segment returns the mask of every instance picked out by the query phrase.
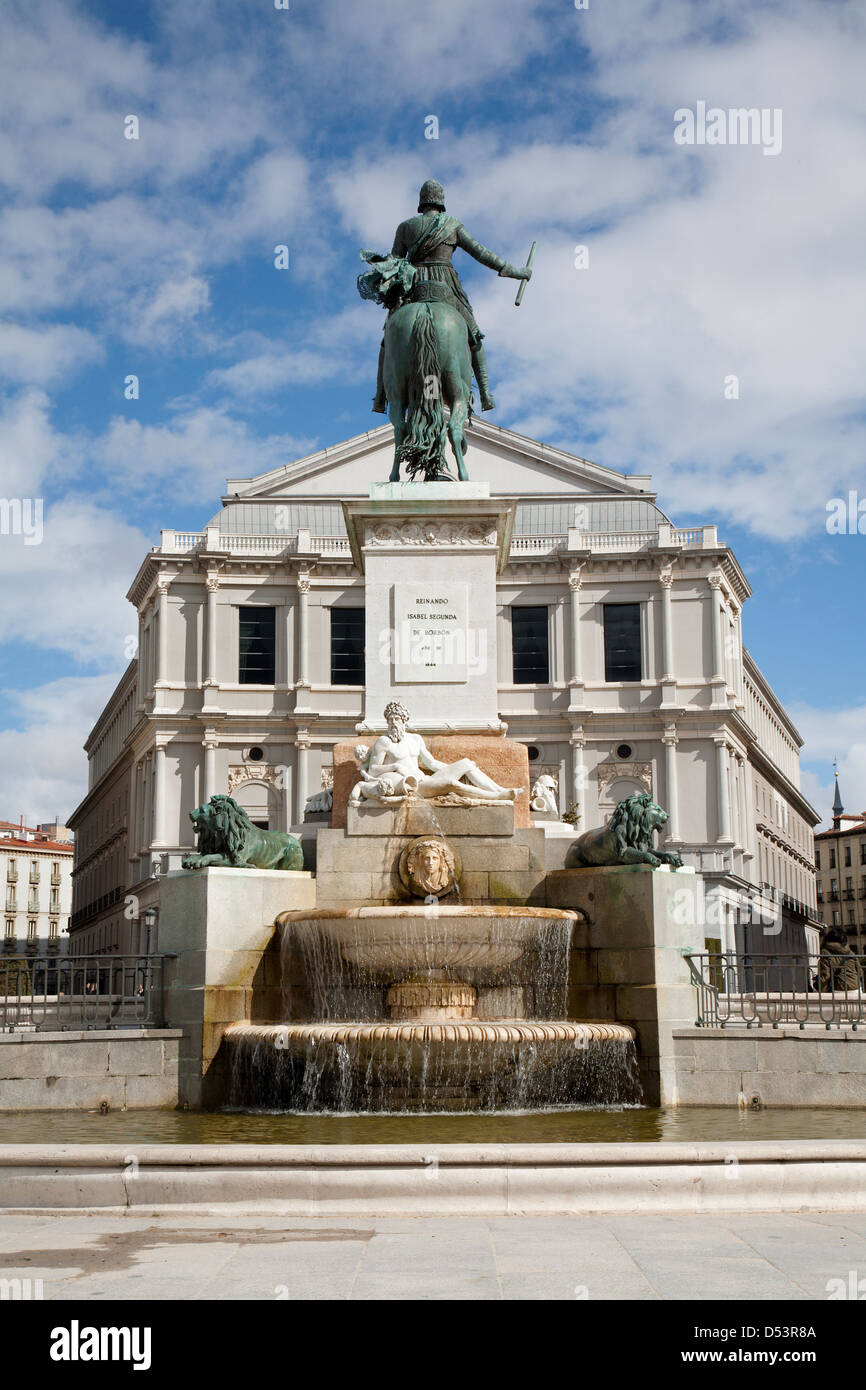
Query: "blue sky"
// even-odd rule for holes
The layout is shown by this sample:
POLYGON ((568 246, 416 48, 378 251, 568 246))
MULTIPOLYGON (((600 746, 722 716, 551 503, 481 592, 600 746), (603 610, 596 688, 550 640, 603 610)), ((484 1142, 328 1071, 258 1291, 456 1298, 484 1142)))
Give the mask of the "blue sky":
POLYGON ((804 733, 804 789, 826 815, 835 753, 848 807, 866 806, 866 657, 860 635, 866 537, 827 534, 826 503, 853 490, 866 500, 863 399, 866 245, 866 13, 858 3, 594 0, 582 11, 569 0, 315 0, 173 3, 6 3, 0 16, 0 84, 5 96, 0 148, 0 497, 44 497, 44 543, 0 535, 0 815, 65 816, 85 788, 83 737, 121 671, 134 615, 123 594, 161 526, 198 529, 216 509, 226 476, 250 475, 380 423, 369 411, 381 315, 354 292, 360 246, 386 247, 426 176, 442 179, 452 209, 479 239, 516 262, 538 238, 537 270, 518 315, 497 278, 464 260, 465 281, 487 341, 498 423, 628 472, 652 472, 662 505, 679 523, 717 521, 755 589, 743 615, 747 644, 804 733), (781 111, 781 151, 768 156, 759 145, 677 145, 674 112, 697 104, 781 111), (275 245, 290 246, 290 270, 274 270, 275 245), (124 378, 140 377, 140 399, 124 400, 124 378), (139 117, 139 140, 124 139, 124 118, 139 117), (588 247, 589 266, 575 268, 575 246, 588 247), (424 138, 435 114, 439 139, 424 138))

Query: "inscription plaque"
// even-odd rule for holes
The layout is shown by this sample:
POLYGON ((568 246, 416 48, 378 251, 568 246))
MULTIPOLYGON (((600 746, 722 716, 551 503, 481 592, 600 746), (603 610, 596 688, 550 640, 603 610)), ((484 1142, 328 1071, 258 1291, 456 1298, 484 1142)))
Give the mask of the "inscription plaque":
POLYGON ((470 664, 475 667, 478 658, 469 650, 468 607, 468 584, 415 583, 393 585, 393 622, 392 644, 393 678, 395 682, 437 683, 466 683, 470 664))

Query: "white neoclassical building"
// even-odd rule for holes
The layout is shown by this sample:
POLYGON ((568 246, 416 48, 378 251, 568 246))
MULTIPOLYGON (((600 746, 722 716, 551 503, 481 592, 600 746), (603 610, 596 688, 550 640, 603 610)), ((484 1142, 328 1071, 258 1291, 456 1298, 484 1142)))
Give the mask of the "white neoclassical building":
MULTIPOLYGON (((496 633, 476 659, 495 663, 500 718, 530 750, 531 770, 554 777, 561 811, 577 804, 583 829, 601 824, 621 797, 646 788, 670 812, 666 841, 702 873, 708 901, 706 938, 727 948, 776 949, 749 936, 756 899, 777 921, 775 942, 800 944, 805 923, 816 919, 812 829, 819 819, 799 789, 799 734, 742 642, 741 614, 751 591, 737 560, 712 524, 680 529, 656 505, 650 477, 625 475, 476 419, 469 433, 469 478, 489 483, 491 498, 515 499, 506 556, 496 579, 496 633)), ((330 784, 333 746, 380 713, 365 707, 365 669, 381 636, 365 629, 365 577, 350 544, 343 504, 368 498, 371 483, 387 479, 394 445, 387 425, 257 477, 230 479, 220 508, 199 534, 168 530, 142 562, 127 594, 138 615, 139 649, 88 739, 89 792, 70 820, 76 839, 73 951, 145 949, 160 873, 175 867, 194 840, 187 812, 217 792, 231 792, 257 823, 285 830, 302 823, 308 796, 330 784)))

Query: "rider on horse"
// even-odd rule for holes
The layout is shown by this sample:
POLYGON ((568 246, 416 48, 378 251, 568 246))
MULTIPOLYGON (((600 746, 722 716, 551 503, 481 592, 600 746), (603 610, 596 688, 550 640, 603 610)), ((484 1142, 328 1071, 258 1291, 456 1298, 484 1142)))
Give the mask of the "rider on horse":
MULTIPOLYGON (((461 314, 467 326, 473 371, 478 385, 482 409, 491 410, 495 404, 490 391, 482 334, 475 320, 472 308, 451 260, 454 249, 459 247, 504 278, 530 279, 532 270, 512 266, 472 238, 457 219, 446 215, 443 187, 437 182, 429 179, 420 189, 418 214, 400 224, 396 233, 391 254, 388 258, 364 251, 361 258, 375 266, 372 271, 359 277, 358 287, 362 297, 374 299, 386 305, 390 314, 404 303, 437 300, 448 302, 461 314)), ((376 395, 372 410, 386 414, 387 406, 383 380, 384 342, 379 354, 376 395)))

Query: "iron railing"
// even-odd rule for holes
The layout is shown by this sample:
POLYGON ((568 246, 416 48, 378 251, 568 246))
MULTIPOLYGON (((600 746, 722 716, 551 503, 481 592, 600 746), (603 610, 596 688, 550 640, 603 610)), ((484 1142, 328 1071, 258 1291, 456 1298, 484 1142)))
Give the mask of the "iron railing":
POLYGON ((695 1024, 699 1027, 723 1027, 727 1025, 752 1027, 790 1025, 836 1027, 866 1025, 866 955, 725 953, 685 953, 699 1005, 695 1024))
POLYGON ((85 955, 72 957, 52 955, 0 956, 0 1031, 53 1031, 164 1027, 163 990, 164 962, 172 957, 160 955, 85 955))

